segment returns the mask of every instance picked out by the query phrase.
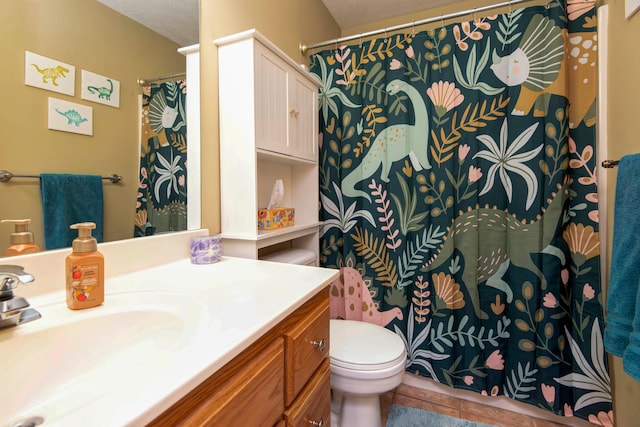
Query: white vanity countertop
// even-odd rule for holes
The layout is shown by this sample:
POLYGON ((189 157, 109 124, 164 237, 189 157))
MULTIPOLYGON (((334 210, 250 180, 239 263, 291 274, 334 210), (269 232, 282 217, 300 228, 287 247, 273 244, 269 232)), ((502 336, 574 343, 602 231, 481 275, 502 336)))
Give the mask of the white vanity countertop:
MULTIPOLYGON (((177 299, 193 301, 191 313, 192 318, 185 322, 185 327, 194 328, 193 337, 176 348, 154 352, 154 357, 163 358, 162 369, 146 371, 140 361, 132 361, 132 369, 123 368, 100 381, 84 381, 81 374, 76 376, 86 396, 81 405, 57 401, 57 414, 41 413, 47 426, 70 426, 81 425, 102 426, 141 426, 152 420, 249 346, 257 339, 299 307, 338 276, 337 270, 224 257, 220 262, 208 265, 193 265, 186 259, 109 278, 105 285, 105 301, 102 306, 76 312, 69 310, 69 317, 93 310, 117 310, 119 301, 132 295, 139 296, 143 305, 145 295, 175 294, 177 299)), ((17 327, 27 332, 30 327, 37 328, 39 323, 47 322, 47 305, 64 303, 64 292, 61 290, 28 298, 32 307, 43 310, 43 318, 17 327)), ((24 413, 0 415, 0 426, 26 415, 39 415, 28 411, 24 413)), ((42 355, 42 363, 48 363, 48 355, 42 355)))

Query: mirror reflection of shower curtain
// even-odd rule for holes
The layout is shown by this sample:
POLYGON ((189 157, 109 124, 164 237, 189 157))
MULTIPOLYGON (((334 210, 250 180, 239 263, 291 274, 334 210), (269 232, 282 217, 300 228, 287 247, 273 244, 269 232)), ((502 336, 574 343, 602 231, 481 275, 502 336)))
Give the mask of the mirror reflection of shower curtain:
POLYGON ((186 114, 186 81, 165 82, 144 87, 142 96, 139 177, 139 182, 136 206, 134 237, 146 236, 168 232, 187 230, 187 137, 186 114))

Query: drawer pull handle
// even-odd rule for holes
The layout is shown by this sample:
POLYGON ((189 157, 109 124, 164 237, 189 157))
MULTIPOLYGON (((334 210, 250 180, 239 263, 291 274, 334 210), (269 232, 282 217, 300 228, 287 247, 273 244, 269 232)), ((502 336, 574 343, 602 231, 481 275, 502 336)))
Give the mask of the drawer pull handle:
POLYGON ((309 424, 310 424, 315 427, 324 427, 325 424, 324 417, 320 419, 320 421, 309 420, 309 424))
POLYGON ((323 338, 319 340, 321 341, 312 341, 312 345, 321 352, 324 352, 325 350, 325 339, 323 338))

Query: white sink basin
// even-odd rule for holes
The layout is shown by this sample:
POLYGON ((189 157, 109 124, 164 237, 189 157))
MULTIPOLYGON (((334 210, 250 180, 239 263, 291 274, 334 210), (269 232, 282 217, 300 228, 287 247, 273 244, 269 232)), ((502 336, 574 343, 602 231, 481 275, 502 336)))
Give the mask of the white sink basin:
POLYGON ((32 416, 42 417, 47 425, 58 423, 68 426, 73 413, 91 406, 126 398, 129 393, 144 394, 144 385, 154 384, 174 365, 182 363, 181 356, 211 323, 211 315, 206 305, 195 297, 185 293, 138 291, 107 295, 103 306, 79 311, 68 310, 64 302, 39 305, 31 300, 31 305, 42 314, 42 319, 0 331, 0 356, 2 360, 0 387, 3 391, 0 400, 0 426, 7 426, 19 420, 32 416))

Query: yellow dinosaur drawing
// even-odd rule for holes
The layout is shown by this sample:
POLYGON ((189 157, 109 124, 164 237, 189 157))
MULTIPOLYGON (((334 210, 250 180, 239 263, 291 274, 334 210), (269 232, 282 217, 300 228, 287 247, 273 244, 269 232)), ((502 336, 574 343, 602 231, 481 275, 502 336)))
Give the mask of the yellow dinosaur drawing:
POLYGON ((46 79, 50 79, 50 81, 54 86, 58 86, 58 83, 55 81, 59 78, 64 78, 69 71, 70 70, 60 65, 55 67, 47 68, 42 68, 44 69, 39 68, 37 64, 30 64, 35 67, 38 72, 42 74, 43 83, 48 83, 46 79))

